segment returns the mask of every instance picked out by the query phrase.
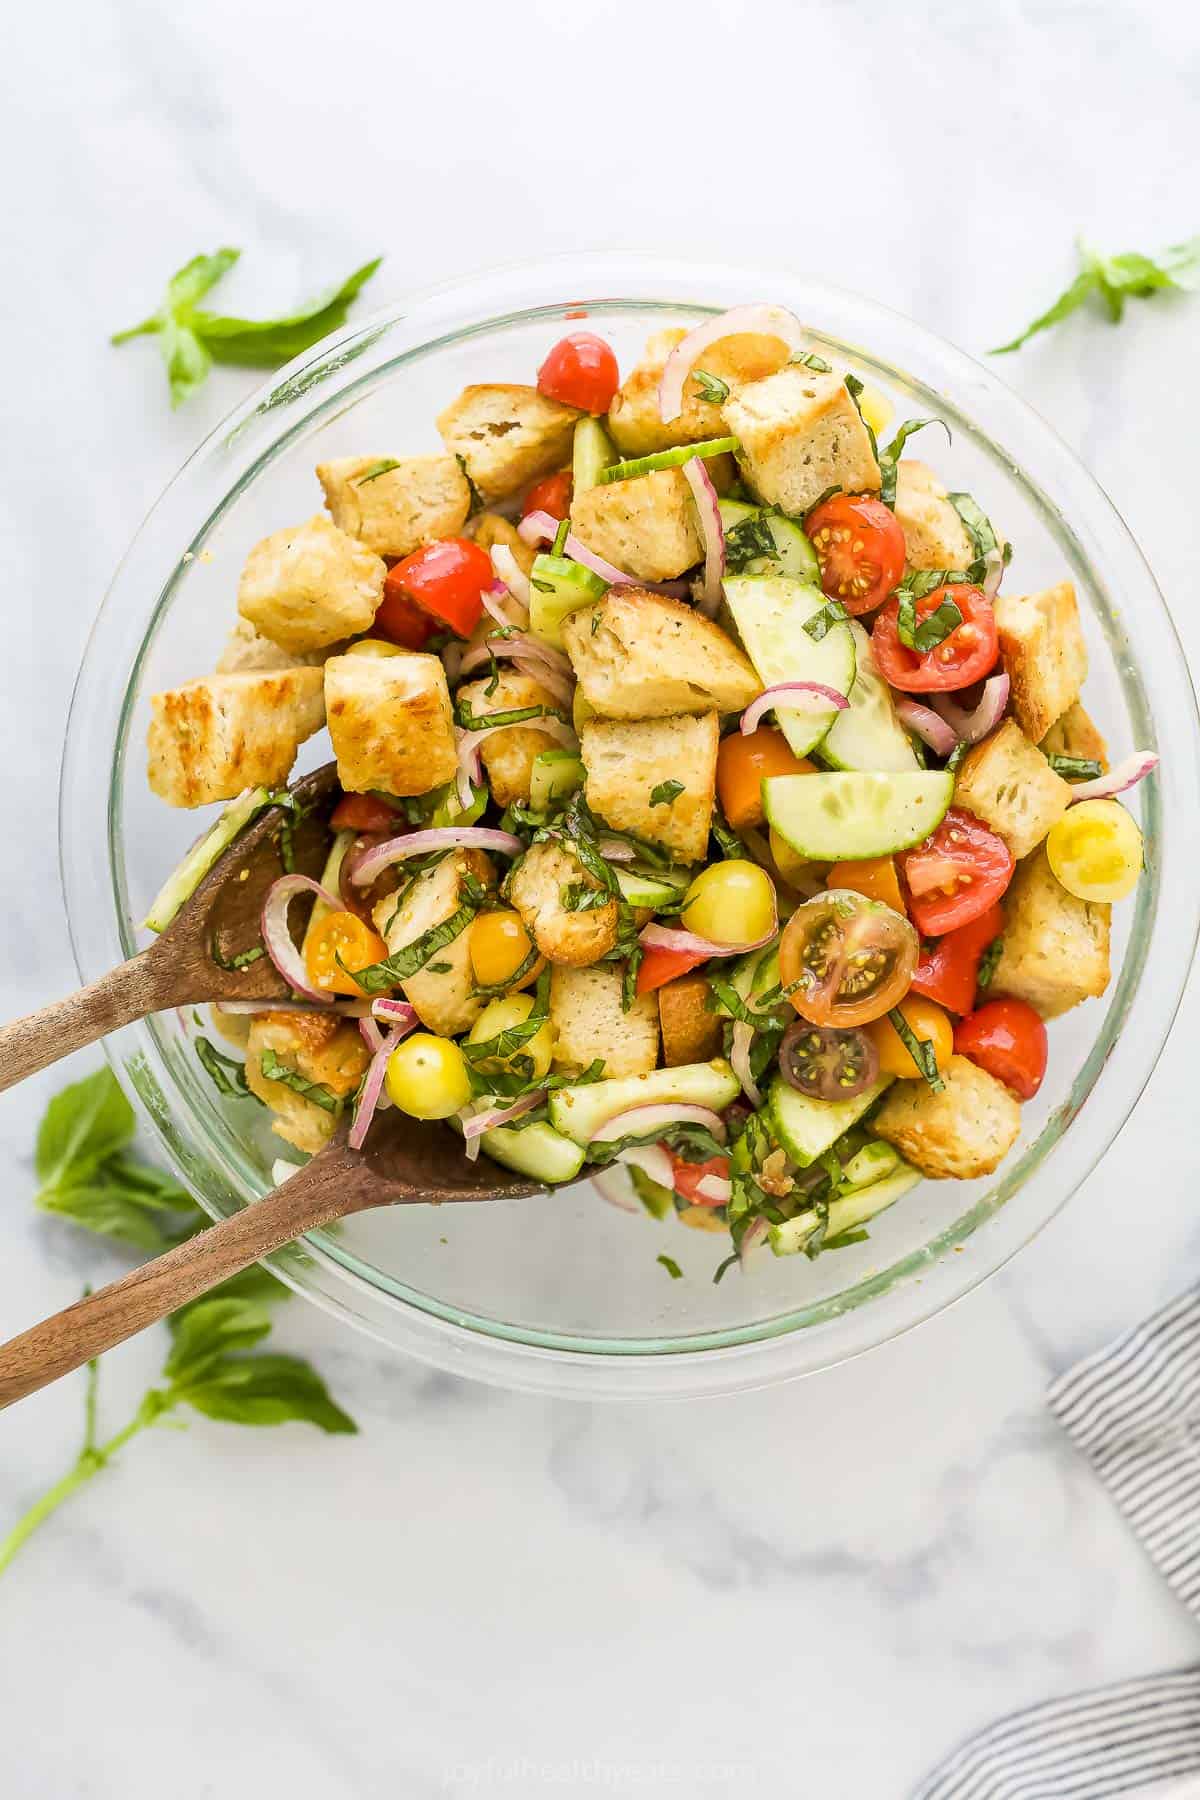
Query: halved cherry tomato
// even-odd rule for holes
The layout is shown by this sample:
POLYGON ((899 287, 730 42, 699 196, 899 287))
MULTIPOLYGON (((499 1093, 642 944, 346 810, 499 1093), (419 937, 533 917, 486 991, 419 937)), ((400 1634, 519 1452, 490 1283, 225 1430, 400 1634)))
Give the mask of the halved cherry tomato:
POLYGON ((761 790, 762 779, 769 776, 814 772, 814 764, 793 754, 782 731, 765 725, 746 735, 733 731, 721 741, 718 752, 716 781, 721 810, 733 831, 761 826, 765 821, 761 790))
POLYGON ((636 990, 639 995, 654 991, 676 977, 686 973, 707 959, 703 953, 680 951, 652 946, 645 949, 638 970, 636 981, 636 990))
POLYGON ((920 953, 918 936, 910 923, 891 908, 846 890, 830 890, 798 906, 785 927, 779 943, 780 978, 793 1009, 814 1024, 846 1028, 882 1016, 906 994, 920 953))
POLYGON ((568 515, 573 493, 573 477, 571 471, 563 470, 543 478, 532 486, 525 498, 522 510, 522 517, 541 510, 560 522, 568 515))
POLYGON ((321 991, 348 995, 361 1000, 364 992, 346 971, 360 971, 387 958, 388 950, 385 941, 355 914, 347 911, 331 911, 318 924, 308 940, 305 951, 306 970, 313 987, 321 991))
POLYGON ((699 1184, 707 1176, 728 1181, 730 1172, 730 1162, 728 1157, 723 1156, 711 1158, 703 1162, 688 1162, 672 1154, 673 1174, 673 1184, 676 1192, 694 1206, 717 1207, 727 1203, 722 1199, 699 1191, 699 1184))
POLYGON ((331 813, 330 824, 333 830, 351 829, 357 832, 384 833, 398 832, 402 829, 400 813, 384 801, 370 794, 345 794, 331 813))
POLYGON ((965 926, 990 909, 1006 890, 1014 872, 1014 861, 1004 842, 969 812, 952 807, 929 839, 903 855, 902 866, 910 897, 910 914, 922 936, 939 936, 965 926))
POLYGON ((872 629, 872 651, 879 671, 892 686, 910 693, 961 689, 988 676, 998 656, 998 635, 992 604, 980 588, 963 584, 953 584, 936 589, 916 602, 916 620, 919 625, 946 601, 954 603, 963 619, 941 642, 926 652, 914 651, 901 642, 898 633, 899 600, 893 599, 880 613, 872 629))
POLYGON ((420 650, 439 629, 438 622, 419 606, 406 590, 400 571, 402 565, 398 563, 389 570, 384 582, 384 595, 371 630, 375 636, 385 638, 393 644, 412 650, 420 650))
POLYGON ((616 356, 606 341, 592 333, 578 332, 564 337, 553 347, 538 371, 537 387, 542 394, 561 403, 594 414, 604 413, 609 409, 619 384, 619 372, 616 356))
MULTIPOLYGON (((920 997, 910 996, 902 1001, 898 1009, 916 1038, 931 1044, 937 1069, 942 1072, 946 1067, 954 1050, 953 1029, 950 1020, 940 1006, 920 997)), ((919 1079, 924 1075, 889 1017, 879 1017, 865 1028, 877 1054, 880 1071, 899 1079, 919 1079)))
POLYGON ((816 506, 806 519, 805 530, 815 550, 820 566, 822 591, 841 601, 850 615, 863 614, 882 604, 904 575, 906 551, 903 530, 891 508, 872 496, 839 493, 816 506))
POLYGON ((1033 1099, 1042 1084, 1047 1062, 1047 1033, 1042 1019, 1028 1003, 1014 998, 998 998, 988 1002, 959 1022, 954 1031, 954 1050, 971 1060, 1006 1086, 1021 1100, 1033 1099))
POLYGON ((894 861, 890 856, 836 863, 830 869, 827 880, 827 887, 852 890, 888 906, 905 917, 906 909, 894 861))
POLYGON ((937 943, 923 952, 912 982, 913 991, 960 1015, 968 1013, 974 1005, 979 965, 987 948, 1004 930, 1004 914, 999 904, 994 904, 973 921, 941 937, 937 943))
POLYGON ((434 630, 446 625, 461 637, 468 637, 483 613, 481 593, 495 578, 489 554, 478 544, 463 537, 448 537, 420 548, 396 564, 387 577, 387 583, 400 590, 435 620, 434 630))

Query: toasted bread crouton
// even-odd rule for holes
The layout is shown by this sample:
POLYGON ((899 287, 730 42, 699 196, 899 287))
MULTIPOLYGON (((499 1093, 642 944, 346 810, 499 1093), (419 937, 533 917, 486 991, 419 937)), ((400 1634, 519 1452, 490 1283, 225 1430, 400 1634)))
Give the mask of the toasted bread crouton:
POLYGON ((720 1017, 706 1006, 710 991, 708 979, 703 974, 691 973, 666 983, 657 989, 657 996, 662 1042, 662 1058, 665 1065, 676 1066, 708 1061, 722 1054, 722 1029, 720 1017))
POLYGON ((961 518, 947 496, 947 491, 932 469, 914 458, 899 461, 894 511, 905 538, 907 570, 936 570, 965 571, 974 559, 974 546, 961 518))
MULTIPOLYGON (((453 918, 470 899, 466 876, 488 888, 496 882, 495 868, 488 856, 478 850, 455 850, 438 864, 417 876, 398 902, 393 894, 383 897, 373 908, 374 923, 386 942, 390 957, 418 939, 453 918)), ((427 959, 427 964, 400 982, 402 992, 428 1030, 450 1037, 469 1029, 482 1012, 486 999, 477 994, 469 947, 469 922, 448 942, 439 946, 427 959)))
POLYGON ((570 510, 573 531, 587 548, 641 582, 674 579, 701 560, 705 551, 696 509, 687 480, 680 469, 665 469, 639 477, 598 484, 575 496, 570 510))
POLYGON ((548 841, 535 844, 515 866, 508 882, 508 896, 540 952, 549 962, 578 967, 590 966, 615 948, 618 929, 618 906, 615 898, 596 910, 571 911, 562 904, 563 890, 581 885, 589 889, 599 886, 564 844, 548 841))
POLYGON ((426 455, 401 459, 387 466, 394 459, 366 456, 342 458, 318 465, 316 469, 334 525, 380 555, 401 558, 427 543, 459 533, 470 511, 470 487, 455 457, 448 455, 426 455))
POLYGON ((1102 772, 1107 772, 1109 765, 1106 741, 1081 703, 1076 701, 1052 725, 1039 746, 1046 755, 1054 754, 1073 758, 1091 760, 1099 763, 1102 772))
POLYGON ((763 379, 735 388, 721 409, 729 431, 740 439, 738 459, 747 483, 761 500, 793 515, 803 515, 828 488, 837 485, 849 493, 879 492, 880 472, 868 432, 841 373, 818 374, 802 365, 790 365, 763 379))
MULTIPOLYGON (((538 550, 526 543, 510 520, 495 512, 485 510, 480 512, 464 527, 464 533, 490 553, 492 547, 499 544, 509 548, 522 572, 529 575, 538 550)), ((484 622, 492 627, 493 622, 489 619, 484 622)))
POLYGON ((1012 995, 1031 1004, 1044 1018, 1055 1018, 1085 1000, 1103 994, 1110 979, 1110 904, 1080 901, 1057 882, 1043 847, 1020 864, 1003 901, 1005 920, 1001 954, 994 970, 989 993, 1012 995))
POLYGON ((1051 769, 1042 751, 1032 744, 1013 720, 1007 718, 991 734, 967 753, 957 773, 953 804, 974 814, 1002 838, 1015 859, 1020 860, 1038 846, 1070 803, 1070 786, 1051 769))
POLYGON ((624 966, 613 962, 586 967, 554 967, 551 977, 550 1018, 555 1040, 553 1059, 554 1069, 579 1074, 597 1059, 603 1060, 605 1077, 638 1075, 656 1068, 658 1057, 658 1011, 653 995, 637 996, 628 1012, 622 1010, 624 966))
POLYGON ((450 454, 462 457, 469 475, 484 503, 500 500, 569 462, 578 411, 542 395, 536 387, 510 384, 480 384, 466 387, 454 402, 438 416, 437 427, 450 454))
MULTIPOLYGON (((494 800, 500 808, 529 800, 531 771, 536 756, 543 751, 561 746, 558 739, 532 722, 500 728, 480 745, 480 753, 494 800)), ((491 677, 465 684, 457 691, 457 702, 476 717, 539 706, 557 713, 558 703, 553 695, 533 678, 514 669, 502 669, 493 686, 491 677)))
POLYGON ((269 1049, 278 1062, 307 1080, 324 1088, 336 1099, 345 1102, 353 1095, 369 1063, 369 1053, 354 1023, 321 1014, 267 1013, 253 1017, 246 1043, 245 1068, 248 1087, 276 1115, 271 1123, 274 1133, 303 1151, 314 1155, 331 1139, 339 1115, 278 1080, 262 1074, 263 1053, 269 1049))
POLYGON ((339 781, 346 792, 366 792, 377 788, 401 797, 422 794, 454 777, 458 763, 450 699, 444 667, 437 656, 409 651, 393 658, 348 654, 329 659, 324 674, 329 729, 338 766, 339 781))
POLYGON ((1002 659, 1011 682, 1010 705, 1014 716, 1030 741, 1038 744, 1054 722, 1077 700, 1088 669, 1088 658, 1073 584, 1064 581, 1049 589, 1023 596, 998 594, 993 602, 1002 659))
POLYGON ((746 655, 718 625, 684 603, 631 586, 613 586, 600 602, 569 615, 562 625, 564 642, 585 700, 600 715, 616 718, 641 719, 708 712, 741 712, 763 687, 746 655))
POLYGON ((381 558, 319 514, 306 523, 270 534, 251 549, 239 581, 237 606, 242 617, 264 635, 285 648, 298 653, 317 650, 368 629, 382 598, 386 566, 381 558))
POLYGON ((242 789, 258 785, 279 786, 286 782, 300 744, 320 729, 326 718, 321 669, 297 668, 271 672, 215 674, 151 696, 152 718, 148 733, 148 780, 153 791, 171 805, 188 808, 235 797, 242 789))
POLYGON ((712 713, 630 721, 596 718, 585 723, 581 736, 581 753, 586 771, 585 793, 589 808, 612 827, 663 845, 678 863, 700 862, 706 851, 713 810, 719 731, 718 714, 712 713), (672 799, 653 799, 654 791, 669 781, 682 784, 672 799))
MULTIPOLYGON (((686 334, 681 327, 655 333, 647 342, 643 356, 619 388, 608 414, 608 428, 615 443, 626 458, 645 455, 688 442, 697 442, 726 435, 726 425, 719 405, 701 398, 697 383, 690 375, 684 385, 684 409, 676 419, 664 423, 660 415, 658 396, 659 382, 669 354, 686 334)), ((706 373, 731 386, 770 375, 787 362, 790 350, 782 340, 767 334, 735 333, 714 343, 699 357, 698 364, 706 373)))
POLYGON ((1012 1093, 991 1075, 957 1053, 942 1072, 943 1090, 935 1094, 923 1079, 898 1080, 890 1087, 873 1122, 874 1133, 894 1146, 907 1161, 931 1179, 971 1179, 992 1173, 1014 1144, 1020 1129, 1020 1105, 1012 1093))
POLYGON ((286 650, 258 632, 247 620, 239 618, 231 629, 215 669, 215 673, 246 673, 262 671, 279 671, 301 667, 320 667, 341 645, 336 645, 301 653, 286 650))

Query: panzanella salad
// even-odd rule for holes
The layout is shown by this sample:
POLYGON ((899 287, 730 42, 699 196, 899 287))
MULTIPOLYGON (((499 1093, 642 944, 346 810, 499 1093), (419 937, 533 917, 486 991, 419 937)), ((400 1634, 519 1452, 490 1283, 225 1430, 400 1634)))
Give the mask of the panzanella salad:
POLYGON ((588 1167, 607 1199, 780 1255, 843 1244, 919 1180, 987 1176, 1009 1152, 1047 1065, 1046 1023, 1107 987, 1111 903, 1130 893, 1143 863, 1139 828, 1115 797, 1152 768, 1149 754, 1109 769, 1104 738, 1080 701, 1088 659, 1071 582, 1023 593, 1006 577, 1010 550, 981 497, 951 490, 906 450, 928 418, 891 428, 887 400, 813 347, 790 312, 758 304, 654 337, 622 383, 611 346, 583 330, 555 344, 531 385, 470 385, 438 417, 444 454, 390 455, 386 444, 317 467, 326 509, 259 542, 239 578, 238 621, 216 672, 153 698, 149 776, 156 794, 179 807, 233 801, 147 921, 159 928, 213 858, 288 777, 300 743, 327 724, 342 792, 323 879, 281 871, 244 962, 269 955, 295 999, 219 1014, 219 1027, 244 1047, 244 1065, 200 1040, 213 1079, 264 1102, 282 1139, 315 1153, 348 1108, 356 1148, 383 1105, 456 1127, 466 1147, 545 1183, 570 1182, 588 1167))

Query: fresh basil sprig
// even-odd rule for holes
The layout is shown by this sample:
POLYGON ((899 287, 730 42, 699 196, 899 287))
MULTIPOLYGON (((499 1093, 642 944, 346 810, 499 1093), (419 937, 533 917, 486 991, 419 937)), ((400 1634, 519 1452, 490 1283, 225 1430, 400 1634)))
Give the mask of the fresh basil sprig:
POLYGON ((1031 337, 1056 325, 1085 304, 1094 295, 1100 299, 1112 323, 1120 323, 1128 298, 1144 298, 1162 290, 1194 291, 1200 284, 1200 237, 1195 237, 1161 251, 1157 259, 1137 252, 1125 252, 1109 258, 1101 255, 1080 238, 1076 240, 1076 252, 1082 266, 1079 273, 1052 305, 1011 341, 992 350, 990 354, 1006 354, 1020 349, 1031 337))

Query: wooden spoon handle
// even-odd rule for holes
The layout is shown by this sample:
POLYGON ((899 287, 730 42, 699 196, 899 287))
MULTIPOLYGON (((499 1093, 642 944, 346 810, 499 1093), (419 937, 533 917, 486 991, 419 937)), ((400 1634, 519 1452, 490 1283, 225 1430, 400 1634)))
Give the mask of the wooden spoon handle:
POLYGON ((318 1157, 266 1197, 218 1223, 169 1252, 0 1345, 0 1409, 22 1399, 120 1343, 301 1234, 357 1209, 362 1199, 338 1162, 318 1157))
POLYGON ((161 975, 153 959, 153 947, 116 968, 91 985, 70 996, 0 1028, 0 1092, 55 1061, 162 1006, 161 975))

